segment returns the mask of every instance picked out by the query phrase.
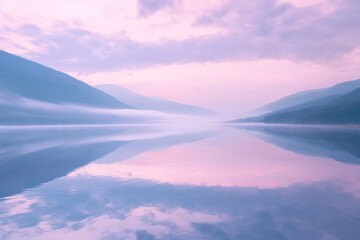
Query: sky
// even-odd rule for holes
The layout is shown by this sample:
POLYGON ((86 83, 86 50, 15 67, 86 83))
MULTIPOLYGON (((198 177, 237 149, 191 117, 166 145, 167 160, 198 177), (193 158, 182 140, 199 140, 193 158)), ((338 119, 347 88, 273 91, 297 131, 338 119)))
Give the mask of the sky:
POLYGON ((358 79, 360 75, 360 0, 125 0, 121 1, 115 0, 0 0, 0 49, 29 59, 67 73, 91 85, 108 83, 120 85, 146 95, 163 97, 180 102, 204 107, 229 117, 240 116, 264 104, 295 92, 310 89, 330 86, 340 82, 358 79))

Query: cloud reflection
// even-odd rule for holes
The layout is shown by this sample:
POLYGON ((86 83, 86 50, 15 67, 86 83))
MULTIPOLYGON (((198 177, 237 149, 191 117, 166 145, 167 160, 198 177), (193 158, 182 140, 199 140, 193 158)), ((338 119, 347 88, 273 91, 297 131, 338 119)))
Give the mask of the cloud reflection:
POLYGON ((357 240, 360 236, 360 207, 358 183, 359 170, 356 166, 326 159, 305 156, 285 151, 241 131, 223 128, 221 133, 210 138, 211 133, 174 131, 166 129, 159 133, 151 128, 104 128, 97 129, 80 127, 74 135, 73 129, 48 132, 49 137, 38 128, 33 135, 24 134, 24 130, 2 130, 8 134, 0 135, 0 141, 6 142, 6 135, 10 141, 19 141, 19 149, 28 149, 17 155, 9 143, 0 148, 7 158, 0 167, 5 182, 20 174, 16 171, 22 171, 25 183, 12 183, 0 188, 8 196, 0 200, 0 239, 8 240, 29 239, 47 240, 68 239, 201 239, 281 239, 298 240, 338 239, 357 240), (86 164, 94 159, 96 171, 102 170, 99 166, 109 164, 115 171, 125 171, 126 164, 115 165, 124 160, 131 165, 142 159, 142 167, 149 170, 160 157, 164 157, 158 166, 165 166, 164 172, 155 172, 156 178, 150 180, 144 175, 129 177, 123 175, 95 174, 79 174, 94 164, 86 164), (212 184, 212 181, 223 181, 215 171, 236 181, 234 185, 212 184), (161 174, 167 171, 171 174, 188 180, 181 183, 168 181, 161 174), (201 172, 207 184, 193 182, 191 170, 201 172), (51 147, 37 148, 32 153, 28 144, 40 145, 51 141, 51 147), (49 167, 49 159, 58 164, 49 167), (73 170, 79 165, 86 166, 73 170), (179 161, 176 166, 176 155, 179 161))
POLYGON ((38 203, 30 205, 28 213, 10 214, 7 211, 10 206, 6 200, 0 203, 1 209, 1 229, 6 239, 17 239, 31 236, 35 239, 60 239, 64 237, 71 239, 78 237, 89 239, 140 239, 144 237, 159 239, 307 239, 358 239, 360 235, 359 225, 360 203, 359 199, 336 184, 320 182, 306 185, 293 185, 289 187, 263 190, 254 188, 222 187, 214 187, 162 184, 146 181, 116 181, 110 178, 65 178, 45 185, 24 194, 28 199, 39 198, 38 203))

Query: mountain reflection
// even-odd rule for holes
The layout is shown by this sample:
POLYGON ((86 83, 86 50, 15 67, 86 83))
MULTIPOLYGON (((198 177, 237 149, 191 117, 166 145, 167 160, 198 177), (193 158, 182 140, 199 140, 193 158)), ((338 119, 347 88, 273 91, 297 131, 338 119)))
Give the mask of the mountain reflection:
POLYGON ((305 155, 331 158, 338 161, 351 164, 360 164, 360 129, 356 128, 328 127, 304 126, 268 125, 240 125, 232 127, 256 132, 256 136, 264 140, 269 143, 273 144, 289 151, 305 155))
POLYGON ((360 186, 360 166, 355 164, 358 158, 356 145, 359 134, 351 130, 252 126, 245 130, 222 127, 211 129, 183 129, 149 126, 129 127, 84 127, 20 129, 0 128, 0 240, 34 239, 39 240, 81 239, 92 240, 145 239, 226 240, 231 239, 302 240, 337 239, 360 240, 360 186))
MULTIPOLYGON (((91 162, 96 160, 101 159, 116 150, 113 161, 120 161, 141 153, 155 149, 167 148, 168 147, 190 141, 195 141, 209 136, 209 133, 194 133, 176 134, 163 132, 160 136, 158 128, 155 133, 148 128, 144 127, 138 128, 125 128, 121 127, 107 128, 75 128, 57 129, 58 128, 51 129, 41 128, 17 130, 2 130, 0 138, 0 198, 12 195, 21 192, 25 189, 32 188, 44 183, 66 175, 74 170, 91 162)), ((107 158, 103 161, 110 161, 111 155, 107 158)))

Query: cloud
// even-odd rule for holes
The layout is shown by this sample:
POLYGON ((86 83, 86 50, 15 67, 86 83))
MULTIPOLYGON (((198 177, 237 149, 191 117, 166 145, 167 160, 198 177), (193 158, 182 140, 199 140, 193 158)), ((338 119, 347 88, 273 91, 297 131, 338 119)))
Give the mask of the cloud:
POLYGON ((135 234, 137 238, 135 239, 140 240, 156 240, 156 237, 153 235, 149 233, 145 230, 140 230, 135 233, 135 234))
POLYGON ((39 33, 41 33, 41 29, 38 27, 32 24, 24 24, 20 25, 18 29, 19 33, 21 33, 25 35, 41 34, 39 33))
MULTIPOLYGON (((354 23, 359 22, 360 18, 357 13, 360 9, 360 2, 352 1, 331 1, 333 9, 331 12, 324 10, 324 5, 316 5, 305 7, 295 7, 294 5, 286 3, 280 4, 273 0, 267 1, 260 0, 256 1, 237 1, 233 0, 219 8, 199 18, 198 24, 207 25, 217 25, 227 29, 230 33, 227 39, 236 39, 239 45, 247 45, 251 55, 257 58, 278 58, 296 60, 323 61, 339 58, 345 54, 350 52, 359 46, 360 42, 357 40, 360 35, 360 31, 354 23)), ((243 52, 238 48, 233 49, 241 56, 243 52)))
POLYGON ((137 0, 139 15, 142 17, 146 17, 166 7, 172 6, 175 2, 175 0, 137 0))
MULTIPOLYGON (((350 54, 360 47, 360 29, 357 25, 360 20, 360 2, 353 0, 330 0, 325 3, 299 7, 289 3, 279 3, 274 0, 258 0, 254 1, 236 0, 230 0, 202 14, 194 20, 193 26, 201 28, 217 28, 222 30, 217 33, 187 38, 182 40, 163 39, 158 41, 144 42, 133 40, 124 33, 120 33, 112 35, 102 35, 83 28, 70 25, 59 29, 55 32, 40 31, 38 26, 27 25, 10 31, 30 37, 32 45, 42 46, 43 51, 30 54, 32 59, 63 70, 75 72, 89 72, 120 70, 127 68, 140 68, 158 65, 199 62, 244 61, 263 59, 282 59, 331 65, 343 61, 344 56, 350 54)), ((140 15, 147 16, 166 7, 173 5, 174 1, 169 1, 138 0, 140 15)), ((176 8, 170 12, 176 16, 176 8)))

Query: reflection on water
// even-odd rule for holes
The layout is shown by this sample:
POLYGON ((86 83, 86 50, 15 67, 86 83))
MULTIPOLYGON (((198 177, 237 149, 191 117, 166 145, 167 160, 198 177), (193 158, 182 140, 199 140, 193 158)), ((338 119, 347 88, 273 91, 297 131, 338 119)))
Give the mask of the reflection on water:
POLYGON ((360 165, 360 129, 357 127, 327 127, 305 126, 293 127, 295 126, 280 126, 255 125, 253 126, 239 126, 236 128, 251 130, 258 132, 258 136, 270 143, 290 151, 305 155, 328 157, 342 162, 360 165))
POLYGON ((74 170, 91 162, 102 158, 115 151, 117 161, 123 160, 135 155, 160 147, 165 147, 184 142, 195 141, 211 134, 211 132, 179 133, 165 129, 157 129, 153 127, 149 127, 135 128, 137 127, 117 128, 89 128, 80 127, 76 128, 56 129, 31 129, 19 130, 13 129, 0 131, 0 197, 5 197, 20 192, 25 189, 34 187, 42 183, 47 182, 66 175, 74 170), (130 151, 129 146, 138 146, 130 151))
POLYGON ((237 128, 222 127, 198 130, 186 127, 180 128, 138 127, 115 127, 51 129, 0 129, 0 239, 192 239, 349 239, 360 240, 360 175, 359 156, 360 132, 350 130, 252 126, 237 128))

